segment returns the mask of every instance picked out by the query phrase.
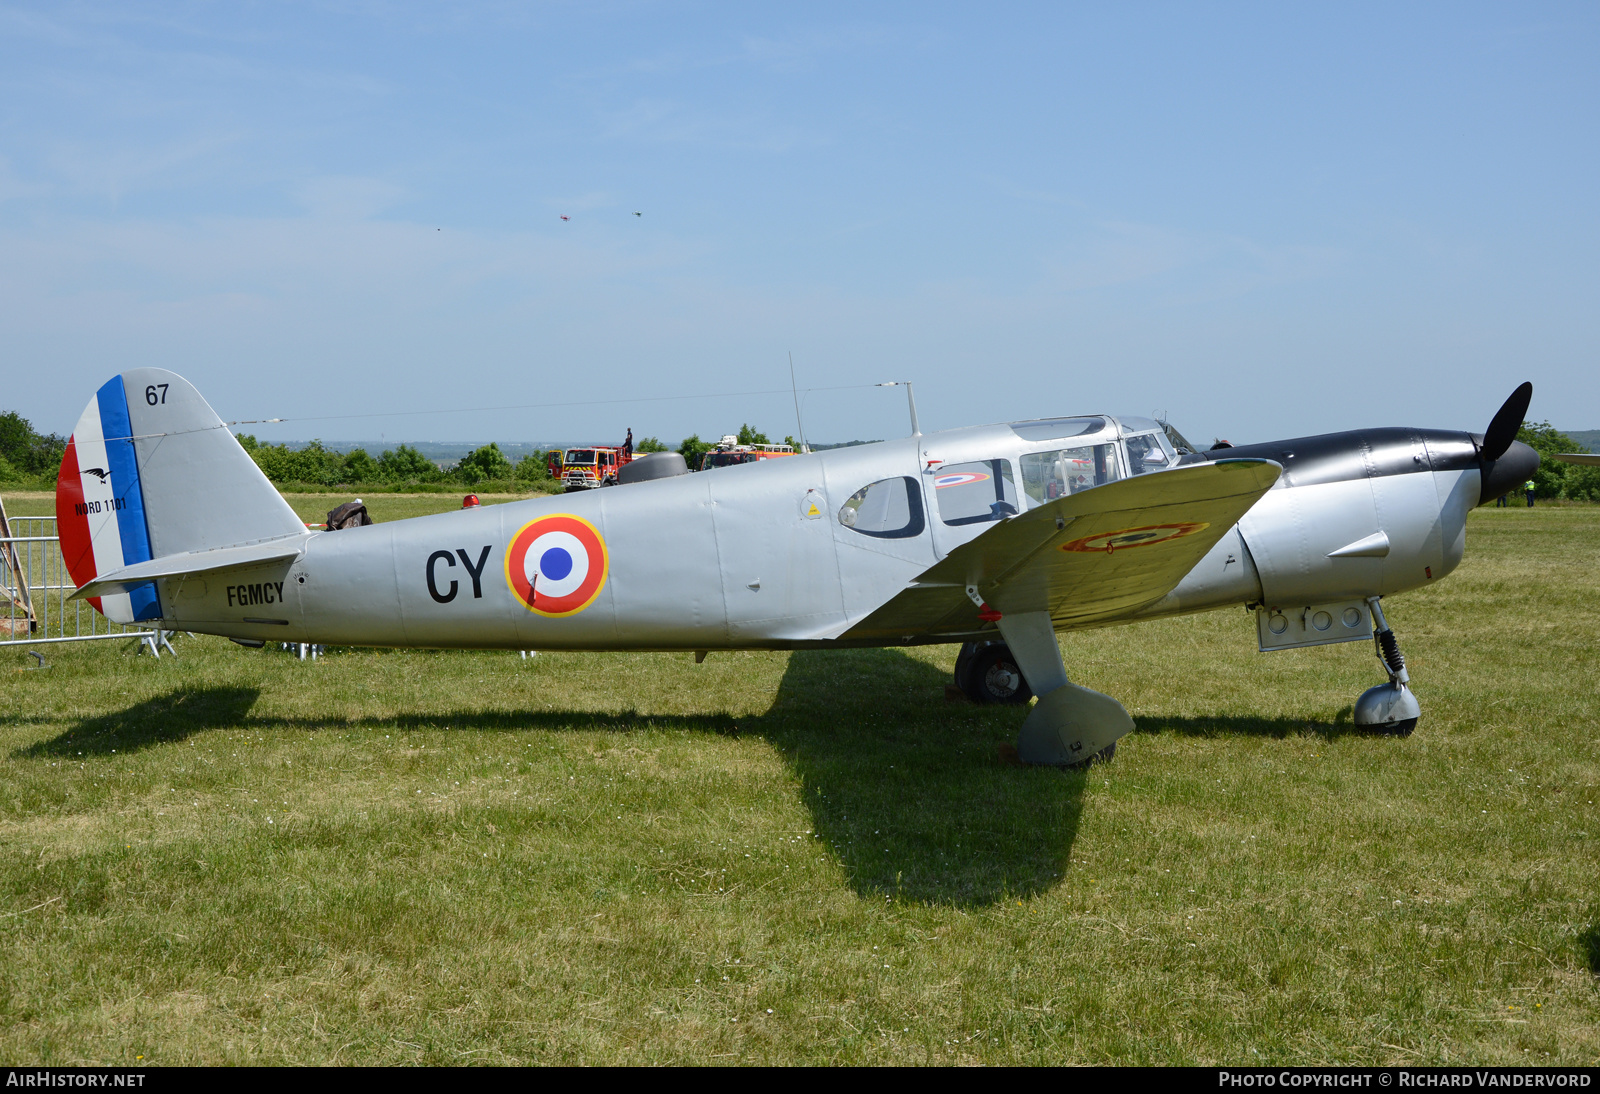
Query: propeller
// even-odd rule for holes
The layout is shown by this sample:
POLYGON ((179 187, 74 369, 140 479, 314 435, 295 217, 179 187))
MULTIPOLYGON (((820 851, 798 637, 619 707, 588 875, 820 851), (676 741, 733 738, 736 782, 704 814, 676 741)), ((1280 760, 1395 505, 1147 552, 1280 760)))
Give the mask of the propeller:
POLYGON ((1533 389, 1531 382, 1525 382, 1518 386, 1494 416, 1484 435, 1481 451, 1483 457, 1488 460, 1496 460, 1503 456, 1515 440, 1517 432, 1525 419, 1531 400, 1533 389))

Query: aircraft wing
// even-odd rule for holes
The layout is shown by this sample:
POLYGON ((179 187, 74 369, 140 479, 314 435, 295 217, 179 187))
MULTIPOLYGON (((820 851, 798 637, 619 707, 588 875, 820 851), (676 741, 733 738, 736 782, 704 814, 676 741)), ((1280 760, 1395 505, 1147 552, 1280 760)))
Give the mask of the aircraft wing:
POLYGON ((882 606, 838 636, 841 640, 969 634, 985 626, 967 588, 971 586, 988 606, 1003 613, 1048 610, 1058 627, 1114 621, 1155 601, 1173 589, 1276 481, 1283 467, 1269 460, 1237 459, 1177 468, 1114 483, 1055 500, 999 523, 951 553, 882 606))
POLYGON ((1555 459, 1571 464, 1579 465, 1600 466, 1600 454, 1588 453, 1559 453, 1554 455, 1555 459))
POLYGON ((306 537, 302 535, 265 543, 170 555, 132 565, 95 578, 69 595, 68 599, 95 597, 118 592, 154 580, 203 574, 250 567, 294 559, 304 548, 306 537))

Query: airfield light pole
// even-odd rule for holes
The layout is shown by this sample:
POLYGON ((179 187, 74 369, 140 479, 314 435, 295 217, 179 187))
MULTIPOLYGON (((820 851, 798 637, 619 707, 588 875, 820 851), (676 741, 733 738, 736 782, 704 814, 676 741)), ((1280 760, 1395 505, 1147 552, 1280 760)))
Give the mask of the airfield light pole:
POLYGON ((914 394, 911 381, 895 381, 876 384, 880 387, 888 387, 903 386, 907 388, 908 402, 912 432, 912 436, 920 436, 920 431, 914 399, 914 394))

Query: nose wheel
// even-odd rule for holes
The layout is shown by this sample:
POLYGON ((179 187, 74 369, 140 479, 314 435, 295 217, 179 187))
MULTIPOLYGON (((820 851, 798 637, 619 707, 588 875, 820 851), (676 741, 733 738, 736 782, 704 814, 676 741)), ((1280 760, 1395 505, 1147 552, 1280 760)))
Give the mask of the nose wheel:
POLYGON ((1377 655, 1389 676, 1389 682, 1369 689, 1358 698, 1354 708, 1353 721, 1357 726, 1387 735, 1408 736, 1414 729, 1420 717, 1420 707, 1409 687, 1409 678, 1398 642, 1384 616, 1377 596, 1368 598, 1375 625, 1374 637, 1377 655))

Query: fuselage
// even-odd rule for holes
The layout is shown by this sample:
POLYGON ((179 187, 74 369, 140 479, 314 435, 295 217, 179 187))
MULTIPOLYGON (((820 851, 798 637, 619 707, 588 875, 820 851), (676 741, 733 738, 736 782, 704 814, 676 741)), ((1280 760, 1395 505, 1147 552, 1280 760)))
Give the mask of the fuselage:
MULTIPOLYGON (((381 646, 558 649, 698 650, 853 645, 849 629, 956 548, 1008 517, 1066 494, 1201 459, 1264 457, 1284 466, 1282 478, 1174 590, 1138 613, 1143 618, 1246 604, 1313 603, 1396 593, 1441 579, 1462 560, 1467 512, 1527 463, 1516 449, 1487 467, 1471 434, 1438 430, 1373 429, 1179 456, 1155 422, 1098 415, 954 430, 612 487, 306 536, 299 557, 246 572, 161 582, 166 625, 238 638, 381 646)), ((940 634, 915 640, 947 642, 963 636, 940 634)))

